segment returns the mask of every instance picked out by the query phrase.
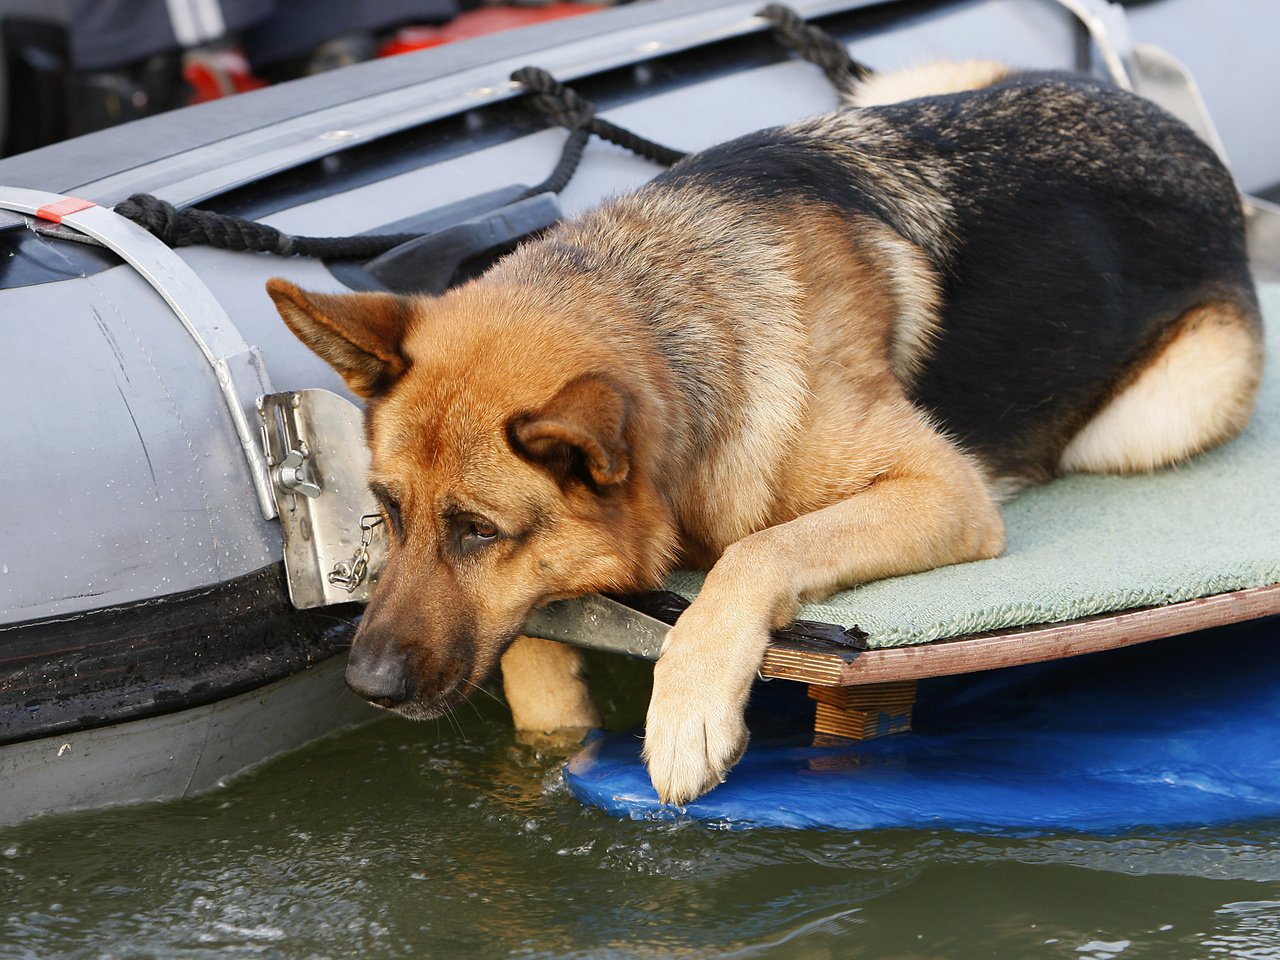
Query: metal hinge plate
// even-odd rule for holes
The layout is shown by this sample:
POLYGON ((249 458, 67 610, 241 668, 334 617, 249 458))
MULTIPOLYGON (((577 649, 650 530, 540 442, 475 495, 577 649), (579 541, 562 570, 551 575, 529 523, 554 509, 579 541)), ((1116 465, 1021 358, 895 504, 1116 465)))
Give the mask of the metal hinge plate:
POLYGON ((367 602, 386 556, 386 544, 375 518, 379 510, 366 484, 370 457, 365 443, 362 411, 346 399, 320 388, 263 395, 257 400, 263 441, 283 535, 285 564, 291 601, 299 609, 349 602, 367 602))

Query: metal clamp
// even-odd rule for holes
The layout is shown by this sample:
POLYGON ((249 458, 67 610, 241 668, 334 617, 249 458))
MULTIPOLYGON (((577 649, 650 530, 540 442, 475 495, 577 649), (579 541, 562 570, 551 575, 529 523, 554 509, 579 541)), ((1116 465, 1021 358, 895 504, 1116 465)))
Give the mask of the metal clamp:
POLYGON ((319 497, 321 490, 320 486, 313 478, 310 466, 310 453, 305 443, 300 443, 298 448, 290 449, 281 463, 276 469, 276 478, 281 487, 291 492, 296 492, 311 498, 319 497))
MULTIPOLYGON (((267 456, 268 465, 273 468, 274 480, 285 493, 298 493, 310 498, 319 497, 322 488, 315 478, 310 448, 304 439, 298 436, 298 428, 294 417, 281 415, 278 411, 270 419, 275 428, 274 437, 269 430, 265 398, 259 398, 258 405, 260 424, 263 430, 263 448, 267 456)), ((299 393, 285 394, 289 408, 296 410, 302 401, 299 393)))
POLYGON ((366 483, 370 457, 365 443, 362 412, 348 400, 322 389, 308 389, 262 396, 258 402, 263 445, 272 476, 284 544, 284 558, 290 598, 296 608, 309 608, 328 604, 367 600, 386 553, 385 539, 373 536, 382 519, 366 483))

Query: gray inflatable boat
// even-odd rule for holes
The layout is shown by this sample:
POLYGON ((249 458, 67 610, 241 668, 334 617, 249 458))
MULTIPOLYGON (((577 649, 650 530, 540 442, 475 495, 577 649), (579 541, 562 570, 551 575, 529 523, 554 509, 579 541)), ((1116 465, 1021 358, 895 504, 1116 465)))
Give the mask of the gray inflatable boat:
MULTIPOLYGON (((756 0, 656 0, 369 64, 133 123, 0 161, 0 381, 5 455, 0 468, 0 824, 43 812, 196 792, 275 753, 368 717, 373 711, 342 687, 342 653, 377 564, 377 541, 360 528, 365 507, 359 412, 333 373, 286 331, 263 291, 266 278, 281 274, 310 289, 441 287, 486 265, 529 232, 652 177, 659 165, 595 139, 564 190, 516 200, 555 168, 567 134, 530 109, 512 71, 535 63, 589 97, 609 121, 680 150, 694 150, 756 128, 832 108, 837 96, 821 71, 772 40, 756 0), (172 249, 112 209, 138 191, 169 202, 259 220, 294 235, 421 234, 426 237, 370 261, 290 258, 192 247, 172 249)), ((1126 7, 1098 0, 927 0, 814 2, 794 5, 871 66, 896 67, 935 58, 992 57, 1031 67, 1092 70, 1133 86, 1188 119, 1229 158, 1243 191, 1264 197, 1280 183, 1280 126, 1269 122, 1280 94, 1269 38, 1280 35, 1280 7, 1243 0, 1160 0, 1126 7)), ((1258 200, 1253 242, 1274 250, 1275 221, 1265 200, 1258 200)))

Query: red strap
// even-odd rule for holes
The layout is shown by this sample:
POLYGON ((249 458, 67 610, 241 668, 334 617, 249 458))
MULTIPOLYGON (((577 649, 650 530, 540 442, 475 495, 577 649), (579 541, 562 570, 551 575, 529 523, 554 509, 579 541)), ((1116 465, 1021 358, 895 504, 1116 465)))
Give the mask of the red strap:
POLYGON ((91 201, 73 197, 67 197, 61 200, 38 209, 35 213, 36 217, 56 223, 61 223, 63 217, 96 205, 91 201))

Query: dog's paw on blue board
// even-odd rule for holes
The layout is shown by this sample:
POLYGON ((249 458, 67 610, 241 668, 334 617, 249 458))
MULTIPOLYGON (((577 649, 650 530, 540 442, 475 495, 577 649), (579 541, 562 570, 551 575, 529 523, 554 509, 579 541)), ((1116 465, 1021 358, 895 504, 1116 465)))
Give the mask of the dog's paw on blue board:
MULTIPOLYGON (((978 675, 921 682, 913 733, 835 747, 813 747, 796 717, 782 734, 776 710, 755 720, 752 745, 724 784, 679 810, 659 804, 639 757, 641 741, 635 733, 611 734, 593 741, 567 764, 564 775, 579 800, 619 817, 665 819, 688 817, 724 825, 848 829, 936 827, 1010 833, 1034 831, 1108 833, 1280 817, 1280 617, 1098 655, 978 675)), ((804 694, 800 685, 774 684, 789 689, 804 694)))

